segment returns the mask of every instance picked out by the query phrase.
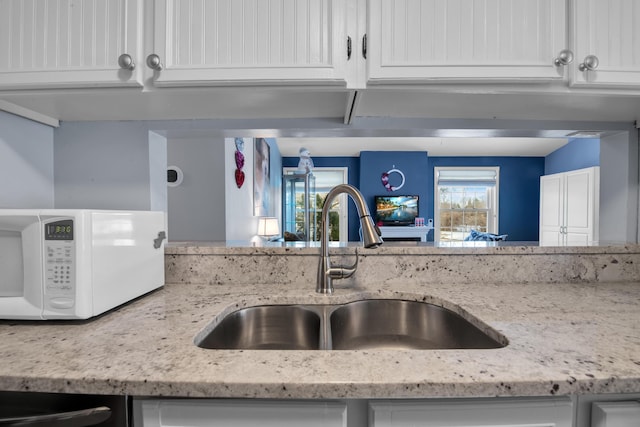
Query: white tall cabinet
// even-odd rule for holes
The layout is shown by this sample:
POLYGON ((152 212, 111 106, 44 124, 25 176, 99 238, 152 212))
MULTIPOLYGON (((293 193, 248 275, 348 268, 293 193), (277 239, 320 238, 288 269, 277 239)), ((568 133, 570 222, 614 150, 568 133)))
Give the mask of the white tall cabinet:
POLYGON ((0 90, 77 87, 121 87, 142 85, 140 67, 129 69, 121 67, 118 62, 121 55, 128 55, 133 62, 139 57, 142 38, 142 0, 0 0, 0 90))
POLYGON ((540 221, 539 242, 540 246, 587 246, 597 244, 599 240, 599 167, 592 167, 568 172, 541 176, 540 181, 540 221))

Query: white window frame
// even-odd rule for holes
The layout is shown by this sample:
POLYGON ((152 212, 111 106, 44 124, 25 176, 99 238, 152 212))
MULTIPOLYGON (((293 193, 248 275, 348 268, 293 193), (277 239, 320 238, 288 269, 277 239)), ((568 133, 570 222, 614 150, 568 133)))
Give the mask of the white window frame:
MULTIPOLYGON (((339 221, 339 242, 347 242, 349 237, 348 232, 349 229, 348 224, 348 201, 346 193, 338 195, 339 205, 338 211, 339 221)), ((348 167, 314 167, 313 172, 340 172, 342 175, 342 183, 348 184, 348 167)), ((297 171, 297 167, 283 167, 283 174, 294 173, 297 171)))
POLYGON ((488 232, 496 234, 499 234, 499 199, 500 177, 500 166, 490 167, 476 167, 454 166, 448 167, 434 167, 434 241, 440 241, 440 217, 439 196, 440 192, 439 177, 439 172, 444 170, 447 171, 466 171, 483 170, 495 172, 495 190, 492 198, 486 201, 489 207, 488 212, 488 232))

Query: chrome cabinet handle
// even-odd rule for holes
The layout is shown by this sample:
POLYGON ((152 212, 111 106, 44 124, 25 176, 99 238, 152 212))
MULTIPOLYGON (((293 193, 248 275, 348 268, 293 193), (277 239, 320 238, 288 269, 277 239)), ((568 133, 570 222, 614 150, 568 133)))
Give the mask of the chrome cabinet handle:
POLYGON ((111 408, 104 406, 99 407, 75 411, 55 413, 42 415, 6 418, 0 418, 0 426, 36 426, 59 427, 73 427, 90 426, 99 424, 111 417, 111 408))
POLYGON ((163 68, 163 64, 162 64, 159 56, 155 54, 151 54, 147 56, 146 62, 147 66, 153 70, 157 71, 161 71, 163 68))
POLYGON ((595 70, 598 66, 599 62, 598 58, 594 55, 589 55, 587 56, 586 56, 583 62, 578 66, 579 70, 583 72, 586 71, 591 71, 595 70))
POLYGON ((554 62, 555 66, 565 66, 569 64, 573 61, 574 57, 573 52, 568 49, 564 49, 559 52, 558 56, 554 59, 554 62))
POLYGON ((367 36, 365 33, 362 39, 362 55, 365 60, 367 57, 367 36))
POLYGON ((352 40, 350 36, 348 36, 347 39, 347 60, 349 60, 351 59, 352 49, 352 40))
POLYGON ((135 69, 135 64, 132 58, 129 54, 123 53, 125 54, 120 55, 118 59, 118 64, 121 69, 125 70, 129 70, 131 71, 135 69))

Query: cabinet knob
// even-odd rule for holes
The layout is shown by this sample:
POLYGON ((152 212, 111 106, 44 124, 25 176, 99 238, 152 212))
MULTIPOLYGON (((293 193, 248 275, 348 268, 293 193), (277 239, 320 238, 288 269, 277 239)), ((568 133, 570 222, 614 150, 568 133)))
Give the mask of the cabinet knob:
POLYGON ((583 62, 578 66, 579 70, 583 72, 586 71, 591 71, 595 70, 598 66, 599 62, 598 58, 594 55, 589 55, 587 56, 586 56, 583 62))
POLYGON ((568 49, 564 49, 559 52, 558 56, 554 59, 554 62, 555 66, 565 66, 573 62, 574 56, 572 51, 568 49))
POLYGON ((131 71, 135 69, 135 64, 132 58, 129 54, 123 53, 125 54, 120 55, 118 59, 118 64, 120 68, 125 70, 129 70, 131 71))
POLYGON ((163 68, 163 64, 162 64, 159 56, 155 54, 151 54, 147 56, 146 62, 147 66, 153 70, 157 71, 161 71, 163 68))

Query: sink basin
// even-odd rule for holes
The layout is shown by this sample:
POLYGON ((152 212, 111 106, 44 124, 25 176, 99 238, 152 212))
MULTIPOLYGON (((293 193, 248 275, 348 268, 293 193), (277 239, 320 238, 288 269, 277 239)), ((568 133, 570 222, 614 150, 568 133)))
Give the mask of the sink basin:
POLYGON ((320 317, 314 312, 299 306, 272 305, 244 308, 227 316, 207 335, 197 344, 199 347, 211 349, 247 349, 310 350, 319 349, 320 335, 320 317))
POLYGON ((293 350, 419 349, 488 349, 505 347, 501 343, 458 314, 433 304, 395 299, 359 300, 341 305, 270 305, 244 308, 227 315, 211 331, 199 333, 194 342, 197 346, 208 349, 293 350))
POLYGON ((400 300, 363 300, 344 305, 335 309, 330 315, 330 324, 333 350, 357 349, 476 349, 499 348, 503 346, 462 317, 454 312, 432 304, 400 300))

